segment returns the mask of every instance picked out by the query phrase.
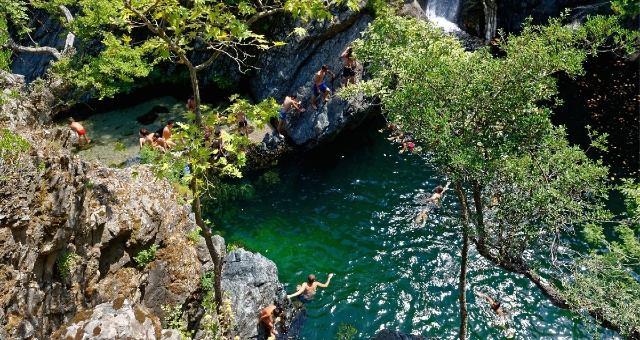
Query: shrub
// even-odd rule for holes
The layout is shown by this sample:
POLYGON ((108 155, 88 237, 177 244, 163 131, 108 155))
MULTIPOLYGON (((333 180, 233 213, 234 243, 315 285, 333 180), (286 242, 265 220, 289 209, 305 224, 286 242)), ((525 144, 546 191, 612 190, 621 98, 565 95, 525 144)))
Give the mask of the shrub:
POLYGON ((57 267, 61 277, 64 281, 67 279, 76 266, 80 257, 73 252, 64 252, 57 260, 57 267))
POLYGON ((153 261, 155 258, 158 247, 155 243, 149 247, 149 248, 145 250, 141 250, 135 257, 134 255, 134 260, 138 266, 138 267, 143 268, 149 263, 153 261))
POLYGON ((353 326, 349 324, 344 323, 340 324, 337 334, 336 335, 336 336, 338 340, 350 340, 354 339, 357 333, 357 329, 353 326))

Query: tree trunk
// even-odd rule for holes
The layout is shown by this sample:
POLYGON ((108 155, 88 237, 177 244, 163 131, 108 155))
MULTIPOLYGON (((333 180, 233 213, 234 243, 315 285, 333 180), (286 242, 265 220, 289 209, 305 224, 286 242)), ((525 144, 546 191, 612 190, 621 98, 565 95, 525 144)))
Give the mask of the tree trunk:
POLYGON ((192 86, 193 94, 196 106, 195 109, 195 122, 197 126, 202 126, 202 116, 200 107, 201 103, 199 88, 199 84, 197 76, 197 72, 196 68, 191 65, 186 65, 189 69, 190 78, 192 86))
POLYGON ((496 0, 483 0, 483 5, 485 21, 485 40, 488 42, 495 37, 497 29, 497 5, 496 0))
POLYGON ((480 246, 484 246, 486 237, 486 232, 484 222, 483 207, 481 191, 481 187, 478 181, 474 180, 472 183, 473 196, 475 211, 475 221, 478 232, 477 242, 480 246))
POLYGON ((219 312, 222 305, 222 298, 223 296, 221 284, 222 268, 222 257, 213 243, 211 230, 206 226, 202 217, 202 214, 200 198, 198 194, 198 189, 196 180, 194 175, 194 178, 191 183, 192 194, 194 195, 192 207, 198 227, 200 227, 203 232, 206 245, 211 257, 214 267, 214 292, 217 312, 219 312))
POLYGON ((456 182, 455 187, 461 207, 461 212, 463 240, 461 255, 461 266, 459 280, 459 294, 460 316, 460 322, 459 339, 464 340, 467 338, 467 318, 466 293, 466 277, 468 256, 469 238, 469 221, 468 206, 465 192, 463 190, 460 182, 456 182))

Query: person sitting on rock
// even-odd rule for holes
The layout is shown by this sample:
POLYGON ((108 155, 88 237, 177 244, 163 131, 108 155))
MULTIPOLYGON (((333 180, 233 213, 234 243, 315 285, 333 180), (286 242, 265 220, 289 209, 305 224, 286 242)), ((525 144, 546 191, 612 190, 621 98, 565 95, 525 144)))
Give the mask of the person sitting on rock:
POLYGON ((278 334, 275 328, 275 324, 279 321, 280 316, 284 313, 282 308, 273 304, 272 304, 260 310, 259 321, 259 327, 263 328, 266 339, 275 339, 275 336, 278 334))
POLYGON ((281 107, 279 111, 277 131, 280 138, 284 138, 283 134, 287 116, 287 112, 293 107, 299 112, 305 112, 305 109, 300 106, 301 104, 297 99, 297 95, 294 94, 290 96, 286 96, 281 107))
POLYGON ((317 105, 316 101, 318 96, 319 97, 322 93, 323 97, 323 101, 326 103, 330 94, 331 94, 331 89, 327 85, 325 81, 325 77, 328 73, 335 79, 335 74, 329 70, 328 65, 322 65, 321 69, 315 73, 314 78, 313 87, 312 89, 313 93, 311 101, 313 109, 317 109, 317 105))
POLYGON ((297 287, 298 290, 294 293, 286 297, 290 299, 294 297, 299 296, 301 301, 304 302, 311 300, 315 294, 317 287, 326 288, 330 283, 330 281, 334 274, 330 273, 327 280, 324 284, 317 281, 315 275, 311 274, 308 276, 308 280, 297 287))
POLYGON ((154 148, 158 149, 164 152, 166 150, 164 140, 160 137, 159 137, 157 133, 153 133, 148 130, 142 127, 139 131, 139 145, 141 150, 144 145, 149 145, 154 148))
POLYGON ((352 56, 353 49, 350 45, 340 56, 343 62, 342 79, 342 86, 346 85, 350 83, 355 84, 356 70, 357 64, 356 60, 352 56))
POLYGON ((429 212, 434 208, 440 207, 439 206, 442 198, 444 194, 449 188, 450 182, 448 182, 444 188, 440 185, 434 188, 433 193, 430 197, 423 201, 424 204, 427 204, 426 208, 420 211, 415 220, 415 224, 421 224, 426 221, 429 212))
POLYGON ((91 142, 91 140, 87 137, 86 133, 86 129, 80 123, 75 121, 72 117, 68 119, 70 129, 78 134, 78 141, 79 145, 87 144, 91 142))
POLYGON ((172 136, 172 132, 171 129, 172 129, 174 125, 174 121, 173 120, 169 120, 166 125, 157 130, 155 134, 162 137, 162 139, 166 145, 167 149, 175 146, 176 144, 172 141, 170 140, 172 136))

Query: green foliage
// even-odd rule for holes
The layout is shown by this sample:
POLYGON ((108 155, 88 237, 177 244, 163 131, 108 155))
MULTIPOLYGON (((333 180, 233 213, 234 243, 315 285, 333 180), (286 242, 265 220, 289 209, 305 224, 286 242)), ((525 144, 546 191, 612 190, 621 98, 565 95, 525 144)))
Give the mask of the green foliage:
POLYGON ((623 194, 625 198, 625 203, 628 217, 632 220, 632 223, 636 224, 640 223, 640 182, 637 182, 631 179, 623 179, 623 181, 619 188, 623 194))
POLYGON ((126 149, 126 145, 122 142, 118 140, 114 144, 114 151, 125 151, 126 149))
POLYGON ((206 271, 201 278, 201 282, 200 283, 203 290, 203 291, 207 292, 212 291, 214 287, 215 277, 215 273, 212 271, 206 271))
POLYGON ((129 91, 135 83, 136 79, 148 76, 155 63, 148 54, 155 49, 152 39, 141 45, 132 45, 130 40, 125 37, 118 38, 110 33, 105 33, 103 40, 104 49, 99 56, 79 56, 73 59, 65 59, 55 64, 53 71, 82 90, 91 92, 100 99, 113 96, 118 93, 129 91))
POLYGON ((19 156, 24 153, 28 151, 31 147, 27 140, 19 135, 14 133, 8 129, 0 129, 0 159, 4 162, 8 164, 15 164, 17 161, 19 156))
POLYGON ((640 15, 640 3, 635 0, 611 0, 611 9, 619 15, 624 18, 634 18, 640 15))
POLYGON ((169 305, 165 305, 161 307, 164 313, 164 321, 168 328, 177 330, 181 334, 181 339, 185 340, 193 338, 193 331, 188 330, 188 324, 186 320, 182 317, 182 311, 180 305, 171 306, 169 305))
POLYGON ((187 237, 191 242, 195 244, 199 242, 199 241, 202 237, 201 232, 202 231, 200 227, 196 227, 191 231, 187 233, 187 237))
POLYGON ((349 324, 343 323, 342 322, 339 326, 338 331, 335 337, 339 340, 351 340, 355 338, 357 334, 357 329, 353 326, 349 324))
POLYGON ((64 252, 58 258, 56 262, 59 274, 60 274, 62 279, 66 280, 75 268, 79 262, 80 258, 76 253, 72 252, 64 252))
POLYGON ((571 306, 578 311, 594 310, 599 311, 604 319, 612 321, 620 327, 622 336, 627 336, 634 332, 640 332, 640 316, 637 312, 640 308, 640 284, 618 260, 614 255, 593 255, 578 262, 575 267, 575 271, 572 280, 564 280, 563 285, 563 294, 571 306))
POLYGON ((273 170, 269 170, 260 176, 260 177, 257 182, 259 185, 264 186, 273 186, 279 184, 281 180, 278 172, 273 170))
POLYGON ((154 244, 147 249, 139 251, 133 258, 136 263, 140 268, 144 268, 144 267, 155 259, 156 253, 158 249, 158 245, 154 244))
MULTIPOLYGON (((599 222, 612 217, 602 206, 608 195, 607 170, 599 161, 591 161, 582 150, 569 144, 564 129, 553 126, 549 117, 557 94, 555 74, 562 72, 571 76, 583 75, 583 63, 588 55, 601 49, 622 48, 628 51, 636 48, 635 33, 624 30, 614 18, 594 17, 582 26, 565 26, 562 18, 552 19, 547 26, 526 25, 520 35, 501 36, 498 43, 499 57, 485 49, 466 52, 458 41, 427 23, 401 17, 383 16, 376 19, 353 48, 357 58, 369 67, 371 79, 346 88, 340 95, 347 97, 361 92, 380 98, 383 111, 406 132, 410 132, 429 152, 429 161, 436 165, 453 181, 461 183, 462 195, 472 191, 472 207, 480 206, 482 214, 475 210, 473 235, 497 262, 523 268, 531 265, 532 260, 528 253, 536 253, 535 259, 545 265, 553 262, 558 244, 567 240, 563 237, 577 225, 586 225, 585 234, 590 241, 608 245, 609 255, 621 258, 619 264, 630 263, 639 249, 637 236, 626 223, 615 228, 618 236, 616 242, 607 242, 599 222)), ((587 302, 589 295, 571 297, 574 309, 594 311, 615 295, 615 290, 599 295, 590 291, 599 285, 576 274, 577 286, 604 300, 587 302)), ((605 148, 606 136, 598 136, 590 131, 594 147, 605 148)), ((608 311, 605 315, 625 328, 635 320, 615 317, 608 311)), ((603 282, 601 287, 621 288, 612 280, 603 282)), ((634 291, 620 298, 626 302, 638 297, 634 291)), ((617 274, 617 264, 608 267, 607 274, 617 274)), ((585 272, 600 275, 597 266, 585 272)))

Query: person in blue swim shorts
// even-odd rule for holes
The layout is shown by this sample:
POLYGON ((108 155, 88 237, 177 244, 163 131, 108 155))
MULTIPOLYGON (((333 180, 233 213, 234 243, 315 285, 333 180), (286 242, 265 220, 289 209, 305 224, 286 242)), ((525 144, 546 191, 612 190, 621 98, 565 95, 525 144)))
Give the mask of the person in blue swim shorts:
POLYGON ((293 107, 299 112, 303 112, 306 110, 300 106, 301 104, 297 99, 297 95, 294 94, 290 96, 286 96, 280 109, 279 110, 277 131, 280 138, 284 138, 283 133, 288 111, 293 107))
POLYGON ((317 108, 316 100, 322 93, 324 102, 328 102, 328 98, 331 93, 331 89, 327 85, 325 81, 325 77, 328 73, 335 79, 335 74, 329 70, 328 65, 323 65, 319 71, 314 75, 313 92, 312 98, 311 102, 314 109, 318 109, 317 108))

